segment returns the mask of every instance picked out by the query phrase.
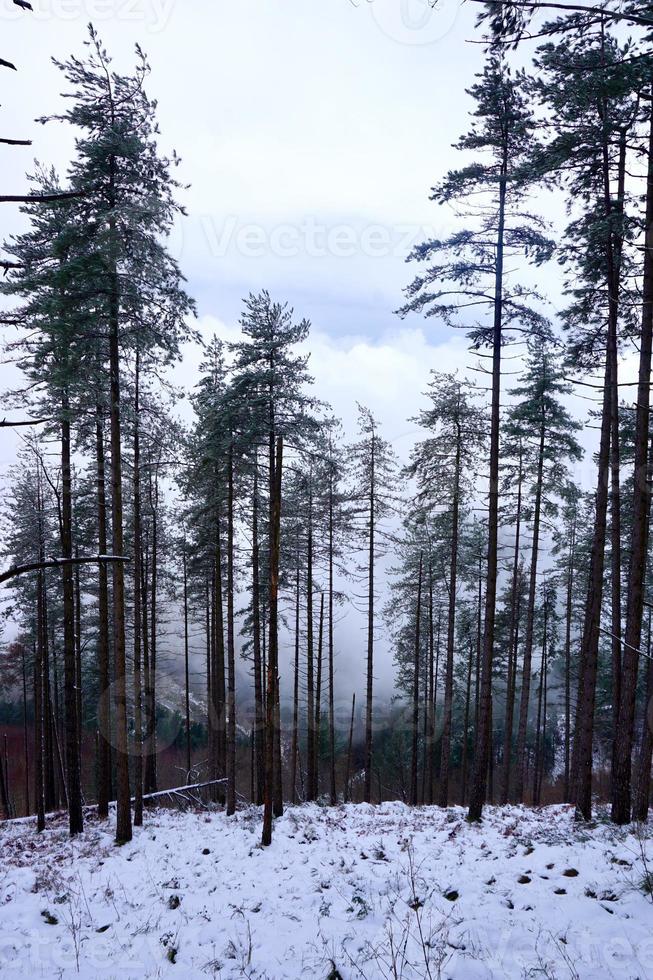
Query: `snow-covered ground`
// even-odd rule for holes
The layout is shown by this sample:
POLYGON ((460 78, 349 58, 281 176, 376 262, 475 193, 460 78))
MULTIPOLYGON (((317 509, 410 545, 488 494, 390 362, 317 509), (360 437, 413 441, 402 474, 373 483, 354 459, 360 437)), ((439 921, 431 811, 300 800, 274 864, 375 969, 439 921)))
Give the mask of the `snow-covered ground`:
POLYGON ((653 903, 643 884, 653 887, 653 825, 640 832, 618 831, 602 820, 591 828, 575 827, 570 809, 559 805, 535 811, 518 808, 490 808, 481 826, 467 825, 462 809, 417 808, 390 803, 380 806, 294 807, 276 822, 273 846, 260 848, 260 812, 248 808, 229 820, 221 813, 153 811, 128 846, 114 847, 109 827, 90 822, 84 836, 70 842, 62 819, 39 837, 28 820, 0 826, 0 976, 112 978, 198 978, 206 976, 264 978, 491 978, 653 978, 653 903))

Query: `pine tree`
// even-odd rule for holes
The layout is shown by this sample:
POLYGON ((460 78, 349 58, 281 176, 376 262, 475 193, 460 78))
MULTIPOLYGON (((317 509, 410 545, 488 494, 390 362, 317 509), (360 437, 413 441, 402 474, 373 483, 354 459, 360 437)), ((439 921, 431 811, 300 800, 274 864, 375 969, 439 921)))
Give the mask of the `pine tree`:
MULTIPOLYGON (((156 142, 155 104, 148 100, 143 87, 149 68, 141 51, 137 48, 137 66, 132 77, 113 73, 106 51, 91 27, 88 56, 84 61, 75 57, 58 64, 70 88, 71 105, 61 119, 82 132, 76 143, 76 158, 69 171, 71 189, 81 194, 74 219, 85 231, 78 253, 87 293, 96 320, 102 324, 108 351, 110 406, 112 548, 114 556, 124 555, 124 532, 122 455, 123 451, 121 383, 123 373, 121 347, 133 345, 136 336, 152 352, 168 363, 177 356, 180 341, 188 335, 186 316, 192 308, 181 286, 181 274, 164 245, 177 209, 173 195, 177 185, 170 173, 172 162, 160 155, 156 142)), ((113 562, 114 701, 117 772, 117 841, 131 840, 131 817, 127 738, 127 702, 125 628, 125 580, 123 563, 113 562)))
POLYGON ((465 501, 474 483, 474 466, 485 441, 486 418, 473 399, 473 394, 465 391, 461 382, 453 375, 445 375, 432 372, 427 394, 430 404, 415 420, 430 433, 427 439, 417 443, 412 452, 408 474, 416 479, 418 498, 428 508, 450 507, 447 530, 450 534, 449 570, 447 587, 449 593, 443 717, 439 791, 439 805, 447 807, 449 798, 449 771, 452 722, 454 661, 456 625, 458 557, 461 515, 464 511, 465 501))
POLYGON ((433 191, 432 198, 440 203, 475 201, 467 210, 474 223, 444 240, 428 241, 417 247, 409 258, 419 261, 437 260, 407 290, 408 301, 401 312, 417 311, 442 318, 445 323, 466 328, 475 348, 489 346, 492 352, 487 579, 479 722, 477 726, 473 781, 469 812, 470 819, 479 820, 485 800, 489 751, 497 580, 500 431, 501 352, 508 331, 514 327, 536 336, 543 328, 542 316, 529 305, 530 293, 524 285, 510 285, 505 261, 523 255, 539 264, 551 255, 552 244, 543 233, 543 223, 533 215, 524 215, 522 203, 528 180, 533 178, 527 163, 535 141, 535 124, 526 101, 523 76, 513 77, 502 54, 491 52, 478 82, 469 90, 476 103, 472 130, 457 143, 457 148, 483 154, 477 161, 449 174, 433 191), (470 324, 467 310, 478 316, 470 324))
POLYGON ((525 476, 529 482, 533 510, 530 566, 516 755, 515 798, 522 802, 525 787, 526 741, 530 702, 530 690, 542 518, 556 515, 558 500, 568 482, 567 460, 578 461, 581 457, 581 451, 574 434, 580 427, 571 417, 562 400, 570 391, 570 386, 564 380, 559 360, 552 349, 552 344, 541 343, 530 345, 528 361, 520 384, 510 392, 518 400, 508 413, 507 428, 513 438, 518 439, 523 447, 525 476))
POLYGON ((351 490, 354 509, 354 531, 367 555, 367 561, 365 566, 367 631, 365 732, 365 769, 364 802, 371 802, 372 789, 374 644, 375 638, 375 563, 383 549, 381 523, 391 513, 394 499, 393 484, 396 467, 395 458, 390 445, 379 433, 379 424, 370 410, 358 404, 359 439, 350 447, 349 458, 352 485, 351 490))

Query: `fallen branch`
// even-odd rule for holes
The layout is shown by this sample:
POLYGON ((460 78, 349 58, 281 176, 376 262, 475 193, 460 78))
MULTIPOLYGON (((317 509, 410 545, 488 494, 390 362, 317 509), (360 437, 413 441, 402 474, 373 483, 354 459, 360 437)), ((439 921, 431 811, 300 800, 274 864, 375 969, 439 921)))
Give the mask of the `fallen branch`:
MULTIPOLYGON (((227 778, 225 778, 184 786, 167 789, 143 795, 143 801, 174 795, 182 796, 186 792, 226 783, 227 778)), ((135 802, 135 798, 132 798, 132 802, 135 802)))

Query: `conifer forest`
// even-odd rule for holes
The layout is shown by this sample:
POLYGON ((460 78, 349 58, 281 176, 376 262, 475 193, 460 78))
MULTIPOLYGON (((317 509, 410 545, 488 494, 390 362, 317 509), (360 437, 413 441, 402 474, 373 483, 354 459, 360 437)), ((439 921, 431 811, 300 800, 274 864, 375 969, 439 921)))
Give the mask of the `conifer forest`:
POLYGON ((0 52, 1 497, 0 510, 0 977, 464 978, 653 978, 653 538, 651 534, 653 295, 653 4, 634 0, 322 0, 320 4, 200 3, 74 1, 73 17, 40 0, 3 0, 0 52), (232 187, 252 205, 278 192, 334 200, 330 229, 281 214, 271 235, 242 224, 238 261, 209 228, 200 260, 195 235, 212 207, 224 230, 239 209, 232 187), (383 199, 418 201, 422 220, 375 260, 385 218, 359 233, 357 195, 385 215, 383 199), (216 83, 224 57, 239 68, 231 91, 216 83), (277 98, 275 71, 287 78, 288 101, 277 98))

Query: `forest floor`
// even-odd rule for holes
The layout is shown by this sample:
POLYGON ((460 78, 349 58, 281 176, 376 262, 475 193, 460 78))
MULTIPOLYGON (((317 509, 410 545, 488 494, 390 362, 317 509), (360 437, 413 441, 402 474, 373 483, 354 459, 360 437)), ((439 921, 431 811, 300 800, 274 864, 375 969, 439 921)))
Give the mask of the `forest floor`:
POLYGON ((32 821, 16 821, 0 826, 0 977, 166 978, 239 977, 274 980, 297 978, 502 978, 653 978, 653 823, 636 831, 615 829, 600 817, 589 827, 575 826, 571 808, 557 805, 531 811, 520 807, 489 808, 481 825, 468 825, 463 809, 409 808, 398 802, 379 806, 293 807, 276 823, 272 847, 260 848, 260 812, 250 807, 229 820, 222 812, 151 811, 130 844, 117 848, 107 826, 90 819, 83 835, 71 842, 62 817, 37 836, 32 821))

